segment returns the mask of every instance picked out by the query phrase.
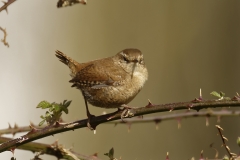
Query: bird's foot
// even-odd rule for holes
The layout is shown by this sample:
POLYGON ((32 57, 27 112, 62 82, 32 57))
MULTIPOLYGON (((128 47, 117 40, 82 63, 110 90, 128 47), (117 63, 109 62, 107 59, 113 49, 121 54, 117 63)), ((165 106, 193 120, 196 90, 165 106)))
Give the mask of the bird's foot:
POLYGON ((133 117, 135 113, 136 113, 135 108, 129 106, 125 104, 124 104, 121 106, 125 108, 121 109, 117 109, 121 111, 122 111, 121 118, 121 119, 124 123, 124 118, 129 118, 133 117))

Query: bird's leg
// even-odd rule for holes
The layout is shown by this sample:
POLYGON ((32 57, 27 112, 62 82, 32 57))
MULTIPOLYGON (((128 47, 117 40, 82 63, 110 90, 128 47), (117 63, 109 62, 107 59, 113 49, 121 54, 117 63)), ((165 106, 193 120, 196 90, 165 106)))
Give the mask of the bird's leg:
POLYGON ((120 106, 124 108, 122 110, 120 107, 116 109, 118 110, 112 113, 113 115, 114 116, 110 116, 109 118, 106 119, 109 120, 115 117, 118 113, 122 112, 121 115, 121 119, 124 123, 124 118, 129 118, 133 117, 136 111, 134 109, 136 108, 132 107, 131 107, 125 104, 124 104, 120 106))
POLYGON ((96 126, 94 127, 95 126, 92 127, 90 123, 91 122, 91 118, 96 117, 94 115, 90 114, 88 107, 87 101, 85 97, 84 95, 84 97, 86 109, 88 120, 88 121, 87 125, 90 130, 95 130, 96 126))
POLYGON ((123 121, 124 118, 129 118, 133 117, 136 112, 134 109, 136 108, 132 107, 131 107, 125 104, 124 104, 121 106, 125 108, 121 109, 123 110, 121 115, 121 119, 124 123, 124 119, 123 121))

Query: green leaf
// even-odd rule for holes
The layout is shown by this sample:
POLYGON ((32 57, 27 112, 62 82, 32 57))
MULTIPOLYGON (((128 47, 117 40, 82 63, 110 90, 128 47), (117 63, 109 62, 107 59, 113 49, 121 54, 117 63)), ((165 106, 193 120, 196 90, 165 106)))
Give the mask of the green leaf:
POLYGON ((57 104, 56 105, 55 103, 53 112, 60 112, 61 110, 61 106, 57 104))
POLYGON ((65 107, 68 107, 71 103, 73 101, 69 100, 71 101, 67 101, 66 103, 63 103, 65 107))
POLYGON ((41 101, 37 106, 37 108, 42 108, 43 109, 51 107, 51 104, 49 102, 45 101, 41 101))
POLYGON ((41 119, 45 119, 45 118, 42 114, 40 117, 41 119))
POLYGON ((105 153, 104 155, 108 156, 110 159, 111 160, 115 159, 114 158, 114 149, 112 147, 109 151, 109 153, 105 153))
POLYGON ((226 155, 225 155, 222 160, 229 160, 229 157, 226 155))
POLYGON ((39 126, 42 126, 44 124, 45 120, 46 119, 42 120, 39 124, 39 126))
POLYGON ((43 119, 39 124, 39 126, 43 124, 45 121, 49 125, 53 124, 61 119, 62 112, 66 112, 64 113, 68 114, 68 108, 67 108, 71 103, 71 101, 64 100, 63 102, 59 104, 60 103, 54 103, 56 102, 50 103, 46 101, 43 101, 38 104, 37 108, 47 109, 48 107, 48 111, 46 111, 45 116, 43 115, 39 117, 42 119, 43 119))
POLYGON ((220 92, 220 96, 223 97, 225 96, 225 93, 221 91, 220 92))
POLYGON ((68 113, 68 108, 67 108, 63 106, 62 105, 62 109, 61 107, 62 111, 64 111, 67 115, 68 113))
POLYGON ((222 97, 221 94, 217 93, 219 92, 214 91, 210 93, 212 95, 218 98, 221 98, 222 97))

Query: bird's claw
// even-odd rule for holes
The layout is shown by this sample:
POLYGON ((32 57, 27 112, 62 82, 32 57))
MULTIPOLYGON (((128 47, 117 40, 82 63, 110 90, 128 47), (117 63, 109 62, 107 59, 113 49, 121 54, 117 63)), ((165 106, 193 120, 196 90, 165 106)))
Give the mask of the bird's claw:
POLYGON ((121 115, 121 119, 124 123, 125 122, 124 119, 125 118, 130 118, 134 116, 136 112, 135 109, 126 105, 122 105, 124 108, 121 115))
POLYGON ((95 130, 96 128, 96 126, 92 126, 90 122, 91 122, 91 119, 95 118, 95 116, 90 114, 88 114, 88 118, 87 127, 91 130, 95 130))

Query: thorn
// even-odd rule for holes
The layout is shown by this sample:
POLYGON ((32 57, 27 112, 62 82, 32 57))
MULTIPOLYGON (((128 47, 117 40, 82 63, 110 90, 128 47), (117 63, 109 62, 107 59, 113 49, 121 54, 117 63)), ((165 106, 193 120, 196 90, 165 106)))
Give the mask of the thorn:
POLYGON ((12 129, 12 127, 11 127, 10 123, 8 123, 9 127, 7 128, 12 129))
POLYGON ((209 126, 209 119, 210 118, 206 117, 206 126, 209 126))
POLYGON ((55 142, 50 145, 51 148, 55 148, 58 147, 58 138, 55 142))
POLYGON ((181 119, 180 118, 177 120, 178 124, 178 129, 182 128, 181 127, 181 119))
POLYGON ((202 149, 200 156, 201 160, 203 159, 203 151, 202 149))
POLYGON ((17 130, 18 126, 15 122, 14 127, 15 130, 16 128, 17 130))
POLYGON ((228 141, 228 139, 227 138, 223 136, 222 138, 226 141, 228 141))
POLYGON ((197 103, 198 103, 202 101, 203 100, 199 98, 196 98, 190 102, 197 103))
POLYGON ((34 123, 30 121, 30 125, 34 127, 35 127, 34 123))
POLYGON ((154 106, 148 98, 148 104, 144 107, 149 108, 154 106))
POLYGON ((29 135, 36 132, 37 130, 39 130, 34 127, 30 125, 29 124, 29 128, 32 129, 25 135, 29 135))
POLYGON ((236 93, 236 94, 239 98, 239 93, 237 92, 236 93))
POLYGON ((199 99, 202 100, 202 92, 200 87, 200 94, 199 99))
POLYGON ((227 146, 226 145, 226 149, 230 152, 230 148, 227 146))
POLYGON ((8 15, 8 11, 6 7, 5 10, 8 15))
POLYGON ((128 133, 130 133, 131 127, 131 123, 127 123, 128 127, 128 133))
POLYGON ((192 110, 191 109, 193 106, 193 104, 188 104, 188 110, 192 110))
POLYGON ((98 157, 98 153, 95 153, 91 156, 98 157))
POLYGON ((219 125, 215 125, 217 128, 223 131, 223 127, 222 129, 219 125))
POLYGON ((239 96, 235 96, 230 100, 235 101, 239 101, 240 99, 240 97, 239 96))
POLYGON ((169 152, 167 152, 166 159, 167 160, 169 160, 169 152))
POLYGON ((169 112, 171 112, 175 109, 172 107, 171 107, 170 108, 169 112))
POLYGON ((14 152, 16 148, 14 147, 12 148, 10 148, 10 150, 14 156, 14 152))
POLYGON ((217 116, 217 123, 220 123, 221 119, 221 116, 217 116))
POLYGON ((159 128, 159 122, 161 122, 161 120, 157 119, 153 121, 155 121, 155 129, 158 130, 159 128))
POLYGON ((29 128, 31 129, 35 128, 33 126, 32 127, 30 123, 29 128))

